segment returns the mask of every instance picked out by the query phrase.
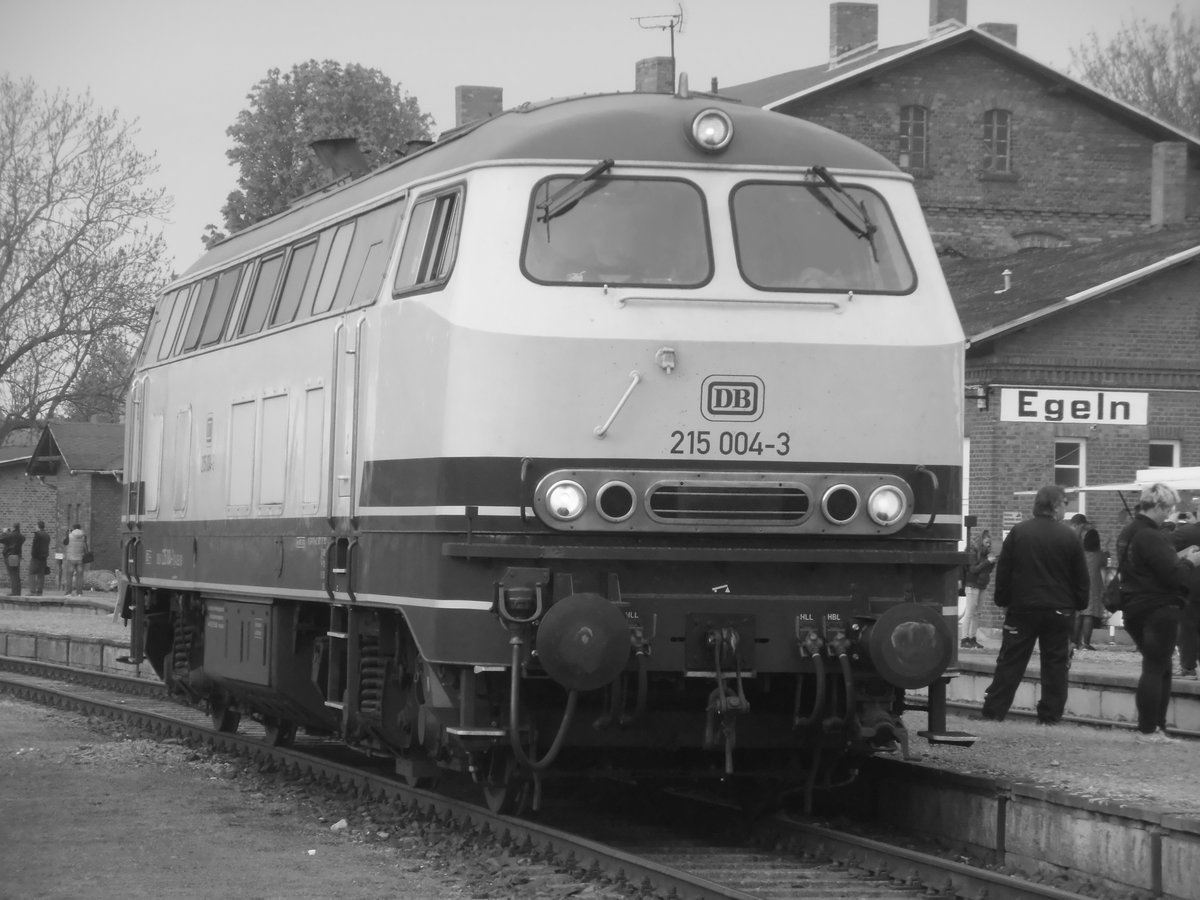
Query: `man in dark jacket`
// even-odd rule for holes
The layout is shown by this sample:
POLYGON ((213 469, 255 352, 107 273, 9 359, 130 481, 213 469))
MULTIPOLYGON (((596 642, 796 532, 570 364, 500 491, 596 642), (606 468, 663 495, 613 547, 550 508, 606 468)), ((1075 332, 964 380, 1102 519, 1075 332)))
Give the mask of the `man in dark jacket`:
POLYGON ((43 593, 45 576, 48 566, 48 560, 50 545, 50 536, 45 529, 44 521, 39 521, 31 539, 30 566, 31 595, 40 597, 43 593))
POLYGON ((1131 635, 1142 656, 1142 669, 1135 696, 1138 718, 1138 739, 1149 742, 1174 741, 1165 731, 1166 715, 1170 700, 1172 673, 1171 666, 1185 594, 1194 568, 1200 564, 1200 548, 1193 544, 1177 551, 1170 536, 1160 528, 1172 513, 1179 499, 1178 493, 1167 485, 1156 483, 1142 491, 1134 518, 1122 531, 1117 540, 1116 551, 1121 581, 1122 613, 1126 631, 1131 635))
POLYGON ((1061 720, 1067 697, 1071 637, 1074 613, 1088 606, 1089 580, 1083 549, 1074 532, 1062 522, 1067 501, 1064 489, 1054 484, 1040 488, 1034 498, 1033 517, 1016 525, 1005 538, 995 570, 995 604, 1006 610, 1002 641, 992 684, 986 689, 982 717, 1001 721, 1007 714, 1036 644, 1041 654, 1041 695, 1037 705, 1038 720, 1043 724, 1053 724, 1061 720))
POLYGON ((17 523, 0 535, 0 552, 3 556, 8 573, 10 584, 10 592, 12 596, 20 596, 22 587, 20 573, 21 555, 25 537, 21 532, 19 523, 17 523))

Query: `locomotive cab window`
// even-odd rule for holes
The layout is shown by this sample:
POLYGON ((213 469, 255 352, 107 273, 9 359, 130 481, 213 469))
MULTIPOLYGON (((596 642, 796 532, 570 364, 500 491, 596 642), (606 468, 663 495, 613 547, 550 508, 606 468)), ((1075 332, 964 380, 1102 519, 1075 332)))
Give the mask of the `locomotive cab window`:
POLYGON ((425 198, 414 204, 404 241, 394 287, 395 294, 415 289, 427 289, 444 283, 448 278, 456 257, 461 220, 462 189, 456 190, 425 198))
POLYGON ((523 271, 532 280, 543 283, 667 285, 674 287, 699 287, 708 281, 712 272, 707 219, 702 194, 693 184, 679 180, 636 178, 597 178, 584 182, 572 176, 556 176, 542 181, 535 188, 530 206, 522 262, 523 271), (564 193, 575 186, 578 197, 564 193))
POLYGON ((803 290, 905 293, 915 287, 915 273, 889 209, 880 196, 864 188, 817 183, 748 183, 736 187, 731 200, 738 264, 747 283, 764 290, 803 290))

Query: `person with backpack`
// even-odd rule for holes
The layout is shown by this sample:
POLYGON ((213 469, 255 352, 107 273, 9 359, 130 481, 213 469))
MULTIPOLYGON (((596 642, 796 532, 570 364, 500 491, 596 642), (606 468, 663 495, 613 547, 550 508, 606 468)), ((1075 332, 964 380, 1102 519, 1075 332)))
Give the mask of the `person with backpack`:
POLYGON ((88 549, 88 543, 86 534, 79 524, 75 524, 64 541, 66 547, 65 554, 67 595, 82 596, 82 590, 84 583, 84 556, 88 549))
POLYGON ((1168 485, 1156 483, 1142 490, 1134 518, 1121 532, 1116 547, 1121 588, 1121 609, 1126 629, 1142 656, 1142 668, 1135 696, 1138 719, 1137 740, 1151 744, 1177 741, 1165 731, 1166 716, 1171 694, 1172 662, 1185 595, 1193 571, 1200 563, 1200 546, 1193 544, 1178 550, 1162 527, 1179 501, 1179 494, 1168 485))
MULTIPOLYGON (((1188 577, 1188 589, 1184 607, 1181 612, 1179 632, 1177 642, 1179 657, 1179 678, 1197 679, 1197 665, 1200 654, 1200 568, 1196 568, 1188 577)), ((1177 551, 1191 545, 1200 545, 1200 522, 1192 521, 1180 521, 1172 535, 1173 542, 1177 551)))

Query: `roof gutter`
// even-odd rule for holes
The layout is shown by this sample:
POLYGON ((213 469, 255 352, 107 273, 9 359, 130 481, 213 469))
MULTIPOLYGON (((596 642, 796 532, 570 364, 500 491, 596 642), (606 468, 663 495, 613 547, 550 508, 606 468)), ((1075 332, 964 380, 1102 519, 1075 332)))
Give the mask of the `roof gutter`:
POLYGON ((1152 264, 1071 295, 1060 301, 1018 318, 976 334, 967 340, 968 347, 1013 331, 1040 319, 1084 302, 1116 291, 1173 267, 1200 257, 1200 245, 1167 257, 1152 264))

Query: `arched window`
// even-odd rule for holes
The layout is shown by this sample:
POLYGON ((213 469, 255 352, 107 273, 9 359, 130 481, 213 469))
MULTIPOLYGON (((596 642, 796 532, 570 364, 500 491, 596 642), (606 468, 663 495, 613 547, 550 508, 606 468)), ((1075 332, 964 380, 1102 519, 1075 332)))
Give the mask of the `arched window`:
POLYGON ((928 108, 916 105, 901 106, 898 142, 898 166, 907 169, 925 169, 928 163, 928 108))
POLYGON ((993 109, 985 112, 983 119, 983 137, 984 151, 983 168, 987 171, 995 173, 1011 173, 1011 112, 1006 110, 993 109))

